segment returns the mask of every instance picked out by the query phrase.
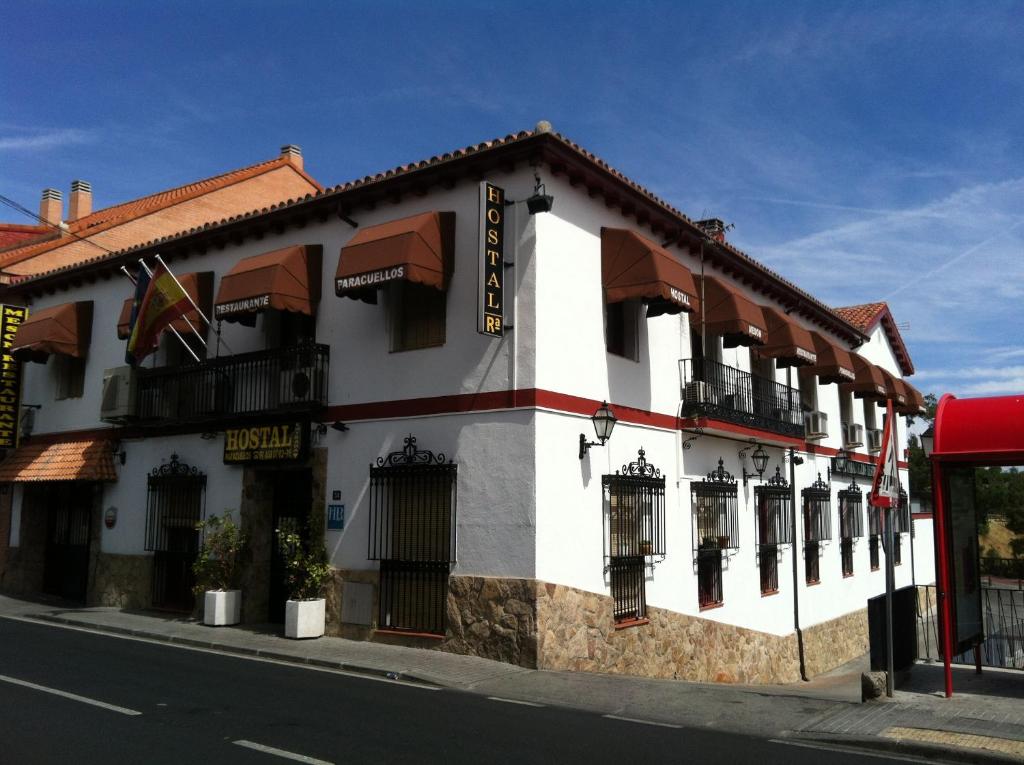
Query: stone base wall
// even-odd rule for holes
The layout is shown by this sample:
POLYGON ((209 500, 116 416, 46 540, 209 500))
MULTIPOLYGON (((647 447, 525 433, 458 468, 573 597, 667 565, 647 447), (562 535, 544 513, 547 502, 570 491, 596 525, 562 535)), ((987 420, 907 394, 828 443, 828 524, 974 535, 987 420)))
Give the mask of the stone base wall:
POLYGON ((866 608, 835 619, 805 628, 803 632, 806 670, 810 678, 833 669, 867 652, 869 647, 868 612, 866 608))
POLYGON ((122 555, 106 553, 99 553, 96 560, 89 600, 90 605, 114 606, 124 609, 142 609, 152 606, 153 557, 146 555, 122 555))
POLYGON ((799 660, 795 635, 777 636, 652 607, 647 608, 648 622, 617 630, 613 617, 613 599, 609 596, 548 583, 538 583, 538 666, 543 669, 600 672, 703 682, 749 683, 758 684, 794 682, 799 679, 799 660))
POLYGON ((474 577, 450 577, 447 601, 447 634, 440 648, 454 653, 467 654, 532 668, 538 667, 538 618, 537 581, 530 579, 474 577))

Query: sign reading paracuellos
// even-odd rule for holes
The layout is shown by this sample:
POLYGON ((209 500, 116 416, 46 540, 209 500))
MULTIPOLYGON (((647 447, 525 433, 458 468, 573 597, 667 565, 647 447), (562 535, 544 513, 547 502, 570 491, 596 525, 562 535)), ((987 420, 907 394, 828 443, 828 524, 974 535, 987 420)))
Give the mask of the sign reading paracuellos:
POLYGON ((28 309, 22 306, 0 305, 0 349, 2 356, 0 363, 0 448, 16 448, 18 439, 18 424, 19 420, 21 375, 19 363, 11 354, 14 337, 18 327, 25 321, 28 315, 28 309))
POLYGON ((478 332, 495 337, 502 337, 504 332, 503 288, 504 280, 504 223, 505 203, 504 190, 485 181, 480 183, 480 250, 478 332))
POLYGON ((305 457, 307 451, 309 424, 301 422, 284 423, 233 428, 227 428, 225 432, 224 453, 223 460, 225 464, 260 463, 294 461, 305 457))

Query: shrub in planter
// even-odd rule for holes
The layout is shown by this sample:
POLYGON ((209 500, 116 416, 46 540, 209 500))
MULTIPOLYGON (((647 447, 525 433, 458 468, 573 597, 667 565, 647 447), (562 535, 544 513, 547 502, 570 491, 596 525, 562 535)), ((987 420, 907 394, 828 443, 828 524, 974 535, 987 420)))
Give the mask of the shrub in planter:
POLYGON ((202 540, 193 569, 196 579, 195 594, 204 593, 204 623, 213 626, 223 626, 237 624, 240 620, 240 592, 237 588, 239 575, 239 563, 246 541, 241 528, 234 522, 229 513, 222 516, 213 516, 198 523, 195 528, 202 533, 202 540))
POLYGON ((297 534, 279 532, 286 570, 285 582, 289 595, 285 611, 285 636, 292 638, 313 638, 323 636, 325 627, 325 600, 323 596, 324 587, 331 575, 331 569, 327 561, 327 555, 322 541, 305 545, 297 534))

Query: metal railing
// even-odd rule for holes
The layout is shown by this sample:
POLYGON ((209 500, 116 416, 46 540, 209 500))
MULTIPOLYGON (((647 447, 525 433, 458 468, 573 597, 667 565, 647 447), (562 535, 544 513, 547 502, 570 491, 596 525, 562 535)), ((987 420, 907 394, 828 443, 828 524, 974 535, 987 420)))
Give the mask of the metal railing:
POLYGON ((624 621, 646 618, 644 563, 644 557, 622 557, 611 559, 609 567, 610 587, 614 603, 614 621, 624 621))
POLYGON ((982 557, 980 563, 981 574, 989 578, 989 584, 992 585, 992 578, 1016 580, 1017 589, 1024 589, 1024 558, 1000 558, 982 557))
POLYGON ((144 423, 167 422, 194 422, 273 412, 310 411, 326 406, 329 362, 329 346, 320 344, 304 344, 295 346, 220 357, 171 367, 138 370, 136 415, 144 423))
POLYGON ((683 400, 682 415, 687 416, 706 416, 785 435, 804 437, 804 427, 799 390, 714 361, 700 358, 680 361, 683 388, 682 395, 683 400))
MULTIPOLYGON (((981 645, 981 662, 983 666, 1017 669, 1024 669, 1024 591, 997 587, 981 587, 981 608, 985 640, 981 645)), ((931 661, 942 661, 942 655, 939 639, 939 619, 935 585, 919 585, 917 603, 918 643, 919 658, 931 661)), ((953 656, 953 663, 975 665, 973 650, 953 656)))

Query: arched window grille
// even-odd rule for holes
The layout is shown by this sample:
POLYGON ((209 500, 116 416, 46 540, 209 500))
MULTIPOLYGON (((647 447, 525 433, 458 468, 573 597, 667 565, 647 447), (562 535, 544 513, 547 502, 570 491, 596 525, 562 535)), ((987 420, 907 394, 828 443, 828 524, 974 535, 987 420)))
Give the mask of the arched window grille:
POLYGON ((180 461, 177 454, 172 454, 169 462, 154 468, 147 478, 147 506, 145 540, 145 549, 154 553, 153 566, 152 601, 155 606, 187 610, 192 609, 193 599, 192 589, 195 582, 192 567, 198 554, 199 534, 195 526, 205 515, 206 475, 194 467, 180 461))
POLYGON ((817 480, 809 487, 802 490, 801 494, 803 509, 805 574, 806 584, 820 583, 820 568, 819 563, 821 542, 831 540, 831 516, 830 485, 822 480, 819 473, 817 480))
POLYGON ((724 469, 723 461, 720 457, 717 469, 709 473, 702 481, 691 483, 694 540, 697 562, 699 604, 703 609, 723 603, 722 562, 723 550, 739 548, 738 523, 738 496, 736 479, 724 469))
POLYGON ((864 531, 863 514, 863 492, 854 480, 848 488, 838 492, 840 531, 841 543, 840 541, 842 572, 844 576, 852 576, 854 572, 854 538, 862 537, 864 531))
POLYGON ((445 633, 447 588, 451 562, 455 560, 456 500, 457 465, 446 459, 444 454, 421 450, 416 445, 416 438, 411 435, 406 438, 403 449, 377 459, 376 466, 370 466, 370 491, 368 559, 380 561, 380 585, 378 625, 382 628, 441 634, 445 633))
POLYGON ((793 518, 792 495, 789 484, 781 474, 780 468, 776 466, 776 473, 766 484, 755 487, 756 518, 758 547, 757 551, 760 573, 761 594, 771 594, 779 591, 778 563, 778 552, 779 546, 791 543, 793 518))

